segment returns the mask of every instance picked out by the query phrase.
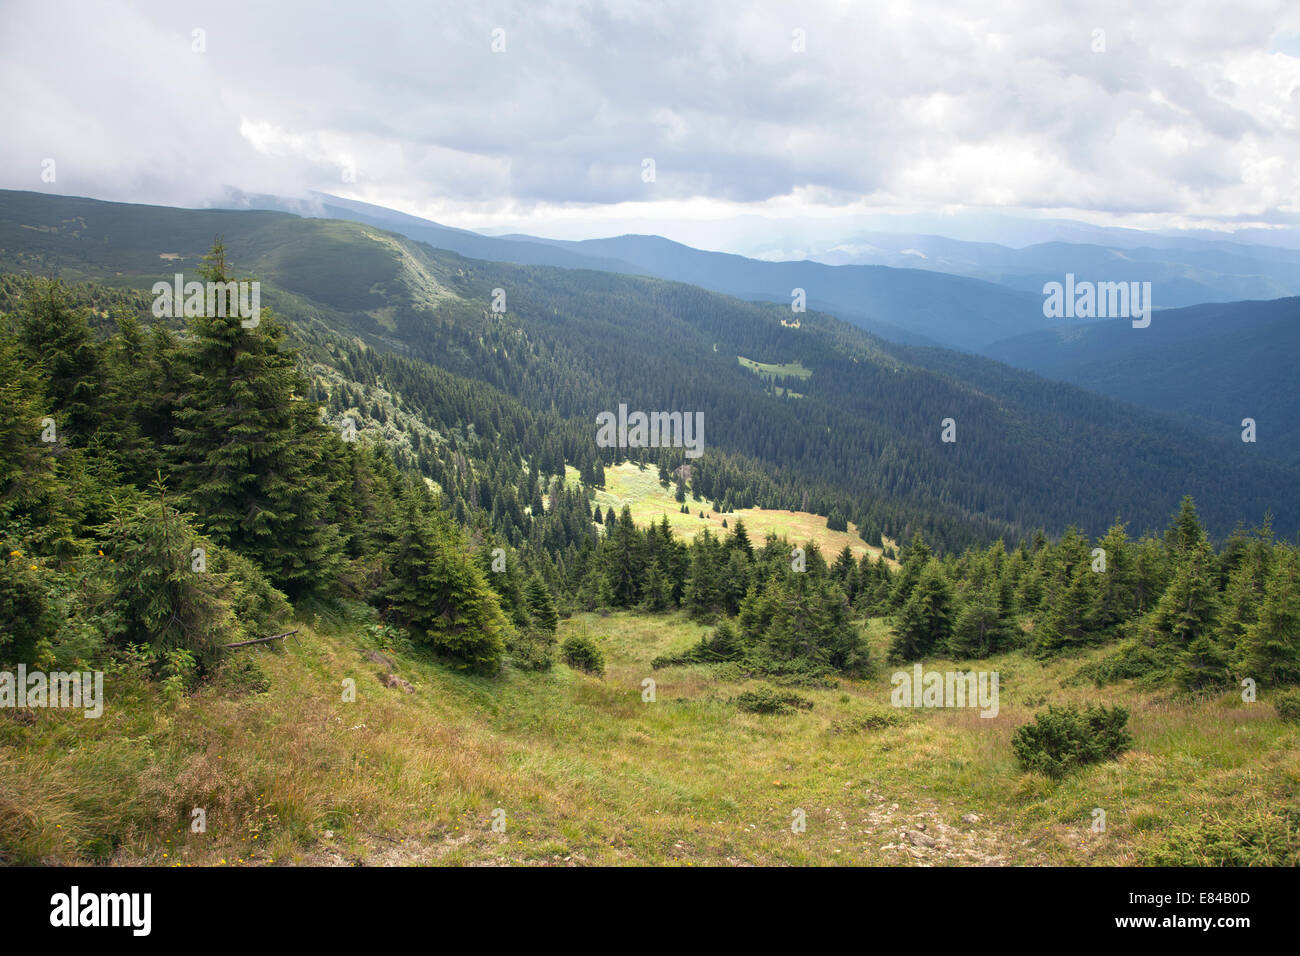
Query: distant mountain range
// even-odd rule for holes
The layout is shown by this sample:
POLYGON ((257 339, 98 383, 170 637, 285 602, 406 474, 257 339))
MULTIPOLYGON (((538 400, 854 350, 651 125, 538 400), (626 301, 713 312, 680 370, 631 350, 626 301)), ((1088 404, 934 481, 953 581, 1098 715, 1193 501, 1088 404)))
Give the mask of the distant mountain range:
POLYGON ((1300 251, 1232 242, 1146 236, 1146 245, 1132 245, 1129 235, 1123 243, 1046 242, 1016 249, 997 244, 960 241, 940 236, 870 232, 811 257, 830 264, 871 264, 930 270, 980 279, 1038 295, 1046 281, 1059 281, 1067 271, 1094 281, 1152 281, 1157 308, 1171 308, 1201 303, 1276 298, 1300 295, 1300 251))
POLYGON ((795 289, 804 289, 807 307, 828 312, 886 339, 903 344, 935 345, 999 357, 993 346, 1007 338, 1049 331, 1042 311, 1043 285, 1072 273, 1083 281, 1151 281, 1156 310, 1196 304, 1300 296, 1300 250, 1210 239, 1171 237, 1077 223, 1055 223, 1050 233, 1080 239, 1039 243, 1020 248, 920 234, 874 232, 861 234, 811 259, 776 261, 702 250, 656 236, 631 235, 578 241, 546 239, 522 235, 490 236, 445 226, 379 206, 317 193, 308 201, 248 196, 247 206, 370 223, 466 256, 527 265, 548 265, 670 278, 750 300, 790 303, 795 289))

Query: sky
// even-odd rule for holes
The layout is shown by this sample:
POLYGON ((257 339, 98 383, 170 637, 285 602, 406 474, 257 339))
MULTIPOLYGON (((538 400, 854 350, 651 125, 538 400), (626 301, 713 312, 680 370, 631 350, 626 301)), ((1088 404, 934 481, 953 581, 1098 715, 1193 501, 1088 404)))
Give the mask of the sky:
POLYGON ((650 231, 696 245, 751 253, 837 242, 862 230, 982 222, 982 215, 1052 218, 1160 230, 1300 227, 1300 3, 1293 0, 1122 2, 844 2, 840 0, 627 2, 293 3, 0 0, 0 187, 191 207, 232 205, 245 193, 297 197, 319 191, 370 202, 463 228, 570 238, 650 231))

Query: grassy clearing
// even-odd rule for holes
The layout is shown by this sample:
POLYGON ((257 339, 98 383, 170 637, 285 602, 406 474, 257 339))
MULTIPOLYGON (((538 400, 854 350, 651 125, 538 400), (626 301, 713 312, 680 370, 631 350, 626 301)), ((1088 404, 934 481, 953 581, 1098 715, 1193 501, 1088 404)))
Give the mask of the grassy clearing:
MULTIPOLYGON (((832 531, 826 527, 826 518, 812 513, 780 510, 739 509, 724 516, 713 511, 708 502, 694 500, 688 495, 686 504, 691 508, 691 515, 680 514, 680 504, 673 498, 674 486, 665 488, 659 484, 657 470, 649 465, 643 471, 634 463, 626 462, 606 469, 606 488, 596 492, 595 504, 606 510, 612 506, 618 513, 625 504, 630 507, 633 519, 640 527, 659 522, 665 514, 675 534, 690 542, 703 527, 717 535, 726 536, 737 519, 743 520, 751 541, 760 547, 769 532, 797 544, 815 540, 829 561, 847 545, 857 558, 870 554, 875 559, 882 550, 868 545, 858 536, 856 526, 850 521, 847 532, 832 531)), ((578 472, 570 467, 566 481, 578 482, 578 472)))
POLYGON ((739 364, 749 369, 760 376, 775 379, 793 378, 802 379, 809 379, 813 372, 798 362, 782 364, 758 362, 741 356, 737 356, 739 364))
MULTIPOLYGON (((368 660, 348 622, 317 619, 281 652, 255 652, 272 681, 269 692, 237 698, 214 687, 175 704, 161 699, 157 687, 125 677, 109 678, 105 714, 97 721, 66 713, 0 711, 0 856, 10 862, 226 865, 363 862, 377 864, 937 864, 1138 863, 1210 820, 1248 834, 1255 820, 1298 805, 1300 730, 1279 721, 1267 702, 1245 706, 1235 696, 1178 702, 1126 688, 1060 687, 1083 659, 1043 665, 1016 654, 979 665, 1001 673, 1000 714, 986 721, 974 711, 899 711, 889 707, 891 669, 829 689, 797 688, 815 707, 784 716, 742 714, 730 699, 757 684, 702 665, 651 671, 653 656, 684 650, 706 631, 683 617, 622 614, 580 614, 562 623, 560 638, 584 630, 602 647, 609 665, 600 679, 557 667, 543 676, 509 672, 492 681, 458 676, 423 658, 394 656, 397 675, 414 685, 412 693, 380 684, 386 665, 368 660), (1058 784, 1017 770, 1009 739, 1046 701, 1122 703, 1132 708, 1133 751, 1116 762, 1090 767, 1058 784), (207 810, 207 832, 189 831, 194 807, 207 810), (1092 833, 1092 810, 1106 809, 1106 832, 1092 833), (342 702, 341 681, 356 680, 356 702, 342 702), (505 833, 490 828, 495 809, 505 810, 505 833), (644 679, 655 680, 655 702, 643 701, 644 679), (791 831, 797 810, 806 814, 806 831, 791 831)), ((865 623, 874 651, 889 640, 885 621, 865 623)))

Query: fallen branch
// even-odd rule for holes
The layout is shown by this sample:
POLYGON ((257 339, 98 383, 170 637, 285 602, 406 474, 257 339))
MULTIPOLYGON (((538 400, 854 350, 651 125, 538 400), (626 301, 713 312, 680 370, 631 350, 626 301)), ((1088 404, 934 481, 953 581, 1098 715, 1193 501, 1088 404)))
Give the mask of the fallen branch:
POLYGON ((297 629, 268 637, 222 645, 224 648, 235 648, 266 643, 273 641, 282 639, 288 636, 298 633, 297 629))

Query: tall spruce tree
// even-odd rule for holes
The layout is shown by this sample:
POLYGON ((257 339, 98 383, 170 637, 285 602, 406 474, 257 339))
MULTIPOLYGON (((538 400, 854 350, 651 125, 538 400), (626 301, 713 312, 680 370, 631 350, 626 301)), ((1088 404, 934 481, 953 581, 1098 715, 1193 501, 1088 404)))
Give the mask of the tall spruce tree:
POLYGON ((1147 643, 1154 648, 1173 679, 1184 688, 1193 689, 1221 682, 1226 678, 1227 652, 1218 641, 1216 630, 1219 606, 1213 555, 1206 540, 1192 538, 1188 550, 1183 552, 1170 583, 1150 617, 1147 643))
MULTIPOLYGON (((292 596, 324 590, 333 582, 340 558, 340 539, 336 528, 327 520, 328 498, 332 491, 322 464, 323 431, 316 406, 304 400, 309 386, 297 368, 295 353, 284 346, 284 331, 269 310, 264 309, 255 328, 244 328, 236 309, 226 316, 202 315, 190 318, 193 342, 186 351, 186 388, 176 412, 176 444, 170 449, 181 488, 211 538, 251 558, 266 571, 276 585, 292 596)), ((199 273, 207 282, 231 282, 223 245, 217 241, 199 273)))

